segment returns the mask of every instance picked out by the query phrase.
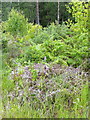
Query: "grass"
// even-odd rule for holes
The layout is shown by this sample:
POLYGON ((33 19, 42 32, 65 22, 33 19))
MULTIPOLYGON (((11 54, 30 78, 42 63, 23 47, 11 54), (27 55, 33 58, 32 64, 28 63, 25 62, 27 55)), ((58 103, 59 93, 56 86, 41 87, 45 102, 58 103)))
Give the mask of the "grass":
MULTIPOLYGON (((16 87, 15 80, 10 79, 10 71, 8 72, 9 71, 4 72, 2 85, 3 91, 3 100, 2 98, 3 106, 3 112, 2 117, 5 118, 87 118, 88 116, 88 84, 87 82, 83 83, 82 81, 81 87, 82 86, 79 90, 79 93, 77 90, 75 94, 76 87, 77 88, 79 87, 71 86, 75 88, 71 89, 68 85, 66 86, 65 82, 63 80, 61 75, 49 78, 49 81, 51 78, 55 85, 57 82, 57 86, 61 84, 62 86, 59 93, 55 94, 55 97, 53 96, 43 98, 46 100, 41 100, 41 98, 38 99, 35 95, 35 93, 32 94, 32 96, 29 95, 28 90, 28 86, 27 84, 25 89, 20 87, 19 88, 18 90, 16 87), (24 89, 25 94, 22 96, 18 95, 18 92, 21 88, 22 92, 24 89), (14 96, 14 100, 12 96, 13 96, 14 92, 15 91, 17 96, 14 96), (67 87, 72 90, 70 92, 70 94, 68 91, 67 87), (27 96, 28 94, 28 99, 30 100, 27 100, 27 96), (22 105, 20 99, 22 99, 22 105), (10 95, 9 93, 11 93, 11 97, 10 95)), ((46 88, 45 83, 43 83, 40 85, 42 86, 37 89, 43 89, 47 91, 44 91, 49 95, 50 94, 48 91, 48 90, 52 92, 50 93, 56 92, 52 90, 54 89, 48 87, 49 88, 46 90, 46 88)), ((18 79, 18 81, 21 81, 21 79, 18 79)), ((37 88, 34 88, 34 92, 35 90, 37 88)), ((70 84, 69 82, 68 80, 68 84, 70 84)), ((42 81, 45 80, 44 78, 42 81)), ((41 80, 36 80, 39 81, 41 80)), ((45 94, 44 92, 43 94, 45 94)), ((83 80, 83 77, 82 78, 83 80)), ((23 82, 22 83, 23 85, 23 82)), ((51 83, 50 84, 51 86, 51 83)), ((58 88, 57 89, 58 91, 58 88)))
POLYGON ((13 102, 10 103, 11 107, 6 109, 6 111, 4 111, 3 117, 10 118, 54 118, 52 117, 61 118, 85 118, 89 117, 87 115, 87 99, 86 101, 87 97, 86 94, 85 94, 82 93, 88 91, 87 90, 87 86, 86 84, 83 90, 82 90, 83 92, 82 92, 81 96, 77 96, 74 102, 74 106, 70 108, 66 108, 64 102, 66 101, 62 101, 62 99, 58 97, 56 100, 56 104, 55 102, 54 105, 51 106, 50 104, 48 111, 46 106, 45 105, 43 109, 37 109, 39 110, 31 109, 33 108, 29 106, 28 103, 26 103, 22 106, 20 106, 16 104, 13 102), (84 99, 81 97, 82 96, 84 97, 84 99))

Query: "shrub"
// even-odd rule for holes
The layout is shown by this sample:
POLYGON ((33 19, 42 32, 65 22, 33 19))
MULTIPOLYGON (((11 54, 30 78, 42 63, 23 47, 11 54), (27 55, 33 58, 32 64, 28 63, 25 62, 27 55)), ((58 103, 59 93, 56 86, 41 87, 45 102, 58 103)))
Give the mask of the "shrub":
POLYGON ((75 23, 72 23, 72 22, 69 18, 67 24, 68 24, 70 28, 73 32, 73 36, 68 38, 68 39, 65 40, 65 41, 67 44, 72 46, 72 48, 69 52, 68 50, 69 61, 68 59, 69 66, 72 63, 76 66, 80 65, 84 61, 88 58, 88 43, 89 45, 88 40, 88 28, 87 30, 88 24, 88 3, 84 2, 73 2, 69 3, 70 5, 71 6, 67 6, 69 13, 71 13, 75 20, 75 23), (72 61, 71 59, 72 57, 72 61))
POLYGON ((51 37, 50 33, 49 35, 48 32, 45 30, 40 31, 36 36, 33 36, 35 37, 31 40, 35 43, 38 44, 40 44, 46 41, 47 39, 48 41, 51 37))
POLYGON ((23 52, 24 53, 19 56, 23 56, 22 57, 24 61, 29 61, 38 63, 39 62, 43 62, 45 57, 46 57, 45 63, 46 62, 52 62, 57 63, 63 65, 63 64, 66 65, 71 65, 75 67, 76 67, 81 64, 84 60, 84 59, 88 57, 88 50, 87 43, 88 45, 87 39, 83 39, 83 37, 79 37, 75 36, 71 38, 70 37, 64 40, 65 41, 59 40, 50 40, 52 39, 46 40, 41 44, 35 45, 37 44, 33 44, 24 48, 22 48, 23 52), (82 42, 79 41, 83 40, 82 41, 82 42))
POLYGON ((69 29, 65 24, 66 23, 62 23, 62 25, 60 24, 51 23, 51 25, 46 28, 48 34, 52 36, 55 41, 55 39, 58 40, 67 38, 67 36, 71 33, 69 29))
POLYGON ((48 40, 58 40, 67 38, 68 35, 72 33, 71 32, 68 28, 64 23, 61 25, 52 23, 51 25, 46 28, 41 29, 43 28, 42 27, 38 25, 34 25, 31 27, 30 28, 28 31, 27 39, 28 38, 29 39, 33 39, 31 40, 37 44, 40 44, 48 40))
POLYGON ((8 21, 7 19, 5 26, 6 24, 6 31, 11 33, 12 35, 17 36, 17 35, 24 36, 27 32, 27 19, 25 19, 24 15, 23 15, 16 10, 12 9, 10 13, 9 14, 8 21))
POLYGON ((72 14, 72 15, 75 19, 75 23, 73 25, 71 20, 69 20, 69 25, 71 25, 71 29, 76 33, 78 34, 86 32, 88 32, 87 26, 88 24, 88 3, 84 2, 74 2, 76 3, 72 2, 68 4, 72 5, 71 6, 71 8, 68 6, 67 5, 68 11, 68 12, 72 14))
POLYGON ((28 36, 31 38, 33 38, 38 34, 40 33, 38 32, 42 30, 42 26, 35 24, 37 25, 34 25, 30 23, 29 22, 28 29, 28 36))
POLYGON ((26 49, 24 53, 23 54, 24 60, 27 61, 34 62, 38 62, 42 61, 43 57, 44 59, 43 55, 44 56, 42 52, 41 47, 40 45, 35 45, 31 46, 27 48, 26 49))

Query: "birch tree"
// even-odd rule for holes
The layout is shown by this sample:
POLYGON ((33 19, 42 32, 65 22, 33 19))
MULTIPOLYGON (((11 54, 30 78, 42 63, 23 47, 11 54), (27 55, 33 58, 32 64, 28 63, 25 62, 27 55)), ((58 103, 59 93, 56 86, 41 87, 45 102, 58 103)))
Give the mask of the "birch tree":
POLYGON ((39 17, 39 4, 38 0, 37 0, 36 5, 36 14, 37 20, 37 24, 40 24, 39 17))
POLYGON ((20 5, 19 2, 21 1, 18 0, 18 11, 20 11, 20 5))
POLYGON ((60 14, 60 4, 59 0, 58 1, 58 12, 57 17, 58 23, 59 25, 60 16, 59 12, 60 14))

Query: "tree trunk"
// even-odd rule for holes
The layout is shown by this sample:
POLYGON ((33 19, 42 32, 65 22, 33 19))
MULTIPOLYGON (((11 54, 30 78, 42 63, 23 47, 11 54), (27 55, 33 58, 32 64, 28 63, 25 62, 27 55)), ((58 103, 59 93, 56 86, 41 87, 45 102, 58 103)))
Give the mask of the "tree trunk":
POLYGON ((36 5, 36 14, 37 20, 37 24, 40 24, 39 17, 39 4, 38 0, 37 0, 36 5))
POLYGON ((19 2, 21 1, 18 0, 18 11, 20 11, 20 5, 19 2))
POLYGON ((11 0, 10 5, 10 11, 12 8, 12 0, 11 0))
POLYGON ((58 1, 58 12, 57 17, 58 23, 59 25, 60 16, 59 11, 60 13, 60 4, 59 0, 58 1))

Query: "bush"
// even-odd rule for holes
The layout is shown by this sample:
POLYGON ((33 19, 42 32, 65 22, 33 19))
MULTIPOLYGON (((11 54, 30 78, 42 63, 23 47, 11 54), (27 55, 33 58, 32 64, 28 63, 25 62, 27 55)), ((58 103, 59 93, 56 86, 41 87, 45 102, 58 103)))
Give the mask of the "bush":
POLYGON ((42 26, 35 24, 37 25, 34 25, 30 23, 28 25, 28 34, 29 38, 33 38, 37 36, 37 34, 40 34, 38 33, 42 30, 42 26))
POLYGON ((88 43, 87 39, 83 39, 83 37, 85 37, 86 36, 81 35, 84 36, 82 37, 79 37, 75 36, 71 38, 70 37, 66 39, 64 40, 66 41, 58 40, 50 40, 52 39, 46 40, 42 44, 34 45, 34 44, 31 46, 27 48, 26 49, 28 50, 25 50, 24 55, 25 60, 28 61, 30 60, 32 62, 40 62, 44 61, 44 57, 46 57, 46 62, 53 62, 58 63, 62 65, 62 64, 67 65, 67 64, 76 67, 82 63, 84 59, 88 57, 88 49, 87 45, 88 43), (79 41, 83 40, 82 41, 82 42, 79 41))
POLYGON ((60 24, 51 23, 51 24, 52 25, 48 26, 47 31, 49 35, 53 36, 54 41, 55 40, 58 40, 67 38, 68 35, 71 34, 70 29, 67 27, 68 26, 64 24, 66 23, 62 23, 62 25, 60 24))
POLYGON ((37 62, 43 61, 42 60, 44 57, 43 58, 44 54, 42 53, 41 46, 39 45, 34 45, 32 46, 27 47, 29 48, 25 48, 25 51, 22 56, 24 57, 24 61, 37 62))
MULTIPOLYGON (((18 57, 17 60, 18 58, 21 62, 22 63, 26 61, 34 62, 38 63, 39 62, 52 62, 60 64, 69 65, 76 67, 81 64, 88 56, 88 35, 86 31, 83 32, 82 30, 75 32, 75 29, 71 29, 75 27, 75 25, 81 23, 79 24, 83 25, 83 21, 82 23, 76 19, 77 24, 76 22, 74 25, 71 22, 71 27, 69 30, 68 26, 63 23, 62 25, 52 23, 51 25, 46 28, 42 28, 42 26, 38 25, 33 25, 32 23, 28 23, 27 25, 27 21, 22 14, 18 13, 16 10, 12 10, 9 16, 9 18, 7 22, 4 24, 8 25, 6 27, 8 32, 10 32, 10 34, 13 34, 9 37, 10 36, 6 33, 3 33, 3 39, 2 43, 4 50, 9 52, 9 55, 11 55, 11 59, 14 52, 14 58, 18 57), (16 38, 16 35, 21 35, 21 36, 17 36, 16 38), (13 37, 12 35, 14 35, 15 32, 15 36, 13 37), (19 33, 16 32, 20 31, 19 32, 19 33), (24 37, 21 37, 22 35, 24 37), (16 23, 18 24, 17 26, 16 23), (43 59, 46 58, 45 60, 43 59), (15 20, 14 18, 15 16, 15 20), (17 22, 15 21, 17 20, 17 22), (11 52, 12 50, 13 52, 11 52)), ((73 15, 76 14, 78 15, 78 13, 75 13, 75 11, 73 11, 73 15)), ((84 18, 86 16, 82 16, 83 20, 84 18)), ((81 10, 81 12, 80 14, 83 15, 81 10)), ((86 29, 85 25, 84 28, 85 29, 86 29)), ((80 5, 79 2, 78 5, 80 5)), ((72 9, 74 10, 74 8, 72 9)), ((77 9, 76 7, 75 9, 77 9)), ((80 13, 80 10, 79 11, 80 13)))
POLYGON ((69 6, 67 6, 68 10, 68 12, 72 14, 72 15, 75 19, 75 23, 73 25, 72 22, 69 18, 69 21, 68 19, 69 25, 71 25, 71 29, 75 32, 76 35, 76 33, 80 35, 80 33, 84 33, 88 32, 88 28, 87 30, 88 24, 88 3, 84 2, 74 2, 76 3, 73 2, 69 3, 71 5, 71 9, 69 6))
POLYGON ((7 19, 5 26, 6 24, 6 31, 9 32, 14 36, 20 35, 21 36, 25 36, 23 35, 27 34, 27 26, 28 22, 27 24, 27 19, 25 19, 24 15, 23 15, 16 10, 12 9, 10 13, 9 14, 8 21, 7 19))
POLYGON ((39 44, 40 44, 46 41, 47 39, 48 41, 51 37, 50 33, 49 35, 48 32, 45 30, 43 30, 39 32, 40 33, 36 35, 32 40, 34 43, 39 44))
POLYGON ((31 39, 34 43, 39 44, 40 44, 46 41, 51 39, 52 40, 58 40, 68 38, 66 37, 70 35, 68 34, 71 34, 70 30, 68 28, 64 23, 61 25, 52 23, 51 25, 46 28, 43 28, 42 30, 42 26, 38 25, 29 24, 29 27, 27 36, 27 40, 31 39))

